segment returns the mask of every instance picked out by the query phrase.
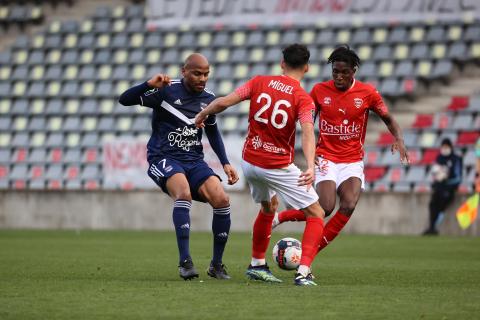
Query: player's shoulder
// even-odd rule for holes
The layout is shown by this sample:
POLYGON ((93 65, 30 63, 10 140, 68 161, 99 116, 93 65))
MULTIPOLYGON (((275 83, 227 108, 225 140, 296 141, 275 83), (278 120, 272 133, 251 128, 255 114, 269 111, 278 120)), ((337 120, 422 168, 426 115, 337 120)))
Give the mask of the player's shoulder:
POLYGON ((317 83, 313 86, 312 91, 314 91, 331 90, 335 88, 333 80, 329 80, 327 81, 319 82, 317 83))
POLYGON ((205 87, 204 90, 204 94, 206 94, 206 95, 211 97, 214 98, 216 97, 215 93, 210 89, 207 87, 205 87))
POLYGON ((357 80, 354 81, 356 82, 355 85, 358 86, 358 90, 360 90, 364 91, 368 93, 373 93, 378 92, 377 88, 371 83, 364 82, 357 80))
POLYGON ((169 85, 167 86, 165 86, 161 89, 167 92, 172 92, 177 91, 182 89, 183 87, 182 81, 179 79, 172 79, 169 85))

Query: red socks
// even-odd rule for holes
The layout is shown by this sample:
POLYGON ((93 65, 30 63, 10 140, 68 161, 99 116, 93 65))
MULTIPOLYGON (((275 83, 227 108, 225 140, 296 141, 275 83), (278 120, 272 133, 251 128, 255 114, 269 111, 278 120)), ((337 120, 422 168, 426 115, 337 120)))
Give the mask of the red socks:
POLYGON ((253 227, 252 255, 253 258, 260 259, 265 259, 265 253, 268 248, 269 243, 271 235, 272 223, 274 218, 274 214, 266 214, 262 212, 264 211, 259 211, 253 227))
POLYGON ((304 265, 310 267, 311 264, 318 251, 318 248, 323 237, 322 238, 324 224, 322 218, 318 217, 307 217, 304 231, 302 241, 302 255, 300 265, 304 265))
POLYGON ((304 221, 306 220, 305 215, 302 210, 291 209, 290 210, 286 210, 279 213, 278 214, 278 219, 280 223, 282 223, 288 221, 304 221))
POLYGON ((320 251, 327 246, 330 242, 334 240, 335 238, 347 223, 351 217, 337 211, 335 215, 331 218, 326 225, 324 230, 323 235, 318 251, 320 251))

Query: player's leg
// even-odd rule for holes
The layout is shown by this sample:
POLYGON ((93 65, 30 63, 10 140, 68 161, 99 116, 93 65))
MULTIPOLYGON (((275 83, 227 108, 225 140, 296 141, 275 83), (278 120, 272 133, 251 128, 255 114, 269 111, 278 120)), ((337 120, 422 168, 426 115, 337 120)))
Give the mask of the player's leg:
POLYGON ((323 234, 323 224, 324 212, 318 201, 318 196, 314 190, 305 186, 298 186, 298 178, 302 172, 293 164, 282 170, 265 170, 265 179, 270 187, 277 193, 291 206, 302 210, 306 217, 306 222, 302 240, 302 255, 299 268, 295 278, 295 284, 300 285, 315 285, 310 276, 310 266, 315 256, 323 234))
POLYGON ((199 195, 209 203, 213 207, 212 229, 214 245, 213 246, 213 257, 207 273, 211 276, 218 279, 230 279, 222 262, 223 255, 230 231, 231 220, 230 215, 230 207, 229 198, 222 186, 218 177, 216 176, 210 176, 200 187, 198 190, 199 195))
POLYGON ((269 244, 271 233, 271 226, 274 215, 278 205, 278 201, 275 193, 268 186, 262 178, 260 170, 246 161, 242 161, 242 169, 246 180, 249 186, 253 200, 257 203, 261 203, 261 208, 257 215, 253 226, 252 241, 252 255, 251 262, 247 269, 246 276, 253 280, 259 280, 269 282, 283 282, 271 273, 265 259, 266 252, 269 244))
POLYGON ((174 205, 172 215, 176 235, 179 254, 179 272, 181 277, 186 280, 198 277, 198 273, 194 268, 189 249, 190 221, 190 213, 192 197, 189 184, 187 180, 183 169, 180 164, 175 161, 168 159, 162 159, 159 161, 153 161, 149 167, 148 174, 152 179, 158 185, 174 200, 174 205))
POLYGON ((424 235, 438 235, 438 227, 441 223, 443 219, 444 213, 445 210, 448 206, 453 200, 454 196, 453 192, 447 190, 439 189, 435 189, 432 195, 431 199, 429 203, 429 227, 424 231, 424 235))
MULTIPOLYGON (((283 282, 271 273, 265 258, 270 240, 272 227, 272 221, 278 205, 278 200, 275 194, 270 201, 261 201, 261 208, 254 222, 252 236, 252 255, 251 262, 247 269, 246 274, 251 280, 259 280, 267 282, 283 282)), ((258 189, 251 189, 251 191, 256 190, 258 195, 258 189)))
POLYGON ((176 173, 167 180, 165 185, 169 195, 174 201, 174 206, 172 216, 175 229, 180 260, 179 267, 180 276, 186 280, 198 277, 198 273, 194 267, 189 248, 190 224, 190 214, 192 198, 190 191, 190 187, 185 175, 182 173, 176 173))
POLYGON ((331 217, 325 227, 322 240, 318 249, 319 252, 328 245, 332 241, 333 241, 347 223, 352 215, 360 196, 362 184, 362 180, 357 177, 350 177, 339 185, 337 192, 339 196, 339 208, 333 217, 331 217))
MULTIPOLYGON (((329 160, 318 158, 318 164, 315 169, 316 180, 315 183, 320 205, 325 212, 325 216, 329 216, 334 209, 336 200, 336 183, 338 176, 337 165, 329 160)), ((300 210, 290 209, 281 212, 277 214, 273 222, 273 227, 275 227, 279 224, 289 221, 305 221, 305 214, 300 210)))
POLYGON ((303 209, 302 210, 306 217, 306 222, 302 239, 302 255, 299 267, 295 279, 295 285, 316 285, 313 281, 313 277, 311 273, 311 265, 318 251, 318 248, 323 236, 324 223, 323 219, 325 214, 318 201, 303 209))

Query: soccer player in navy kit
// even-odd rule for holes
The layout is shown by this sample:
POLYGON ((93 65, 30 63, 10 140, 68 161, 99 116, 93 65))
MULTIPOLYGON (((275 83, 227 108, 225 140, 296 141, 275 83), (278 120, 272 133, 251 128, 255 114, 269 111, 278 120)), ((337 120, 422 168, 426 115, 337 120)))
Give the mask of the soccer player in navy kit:
MULTIPOLYGON (((219 279, 230 279, 221 260, 227 240, 231 224, 229 199, 222 186, 219 178, 203 159, 202 130, 195 127, 194 117, 216 97, 205 88, 209 73, 209 64, 206 58, 200 54, 194 53, 187 58, 182 69, 183 78, 179 80, 171 80, 167 75, 157 74, 147 81, 129 89, 121 95, 119 101, 122 105, 129 106, 139 104, 153 109, 152 122, 152 134, 147 146, 148 174, 162 190, 174 200, 173 217, 180 259, 179 266, 180 277, 188 281, 199 276, 195 268, 189 251, 190 213, 192 199, 197 201, 208 202, 213 208, 212 230, 213 234, 213 257, 207 272, 209 276, 219 279)), ((216 123, 216 117, 212 116, 208 120, 204 129, 212 148, 218 157, 228 178, 228 183, 233 184, 238 181, 238 173, 229 163, 220 133, 216 123)))

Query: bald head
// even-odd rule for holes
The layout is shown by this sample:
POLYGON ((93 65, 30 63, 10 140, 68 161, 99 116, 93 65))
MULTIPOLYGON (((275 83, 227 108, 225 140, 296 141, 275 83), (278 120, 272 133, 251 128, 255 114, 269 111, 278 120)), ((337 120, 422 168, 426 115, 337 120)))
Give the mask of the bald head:
POLYGON ((194 53, 189 55, 186 59, 184 63, 184 68, 207 68, 209 67, 209 63, 206 57, 203 55, 199 53, 194 53))
POLYGON ((192 92, 198 93, 203 92, 207 82, 210 70, 208 61, 206 57, 201 54, 197 53, 193 53, 186 58, 184 65, 182 69, 182 74, 184 78, 184 83, 188 89, 192 92))

